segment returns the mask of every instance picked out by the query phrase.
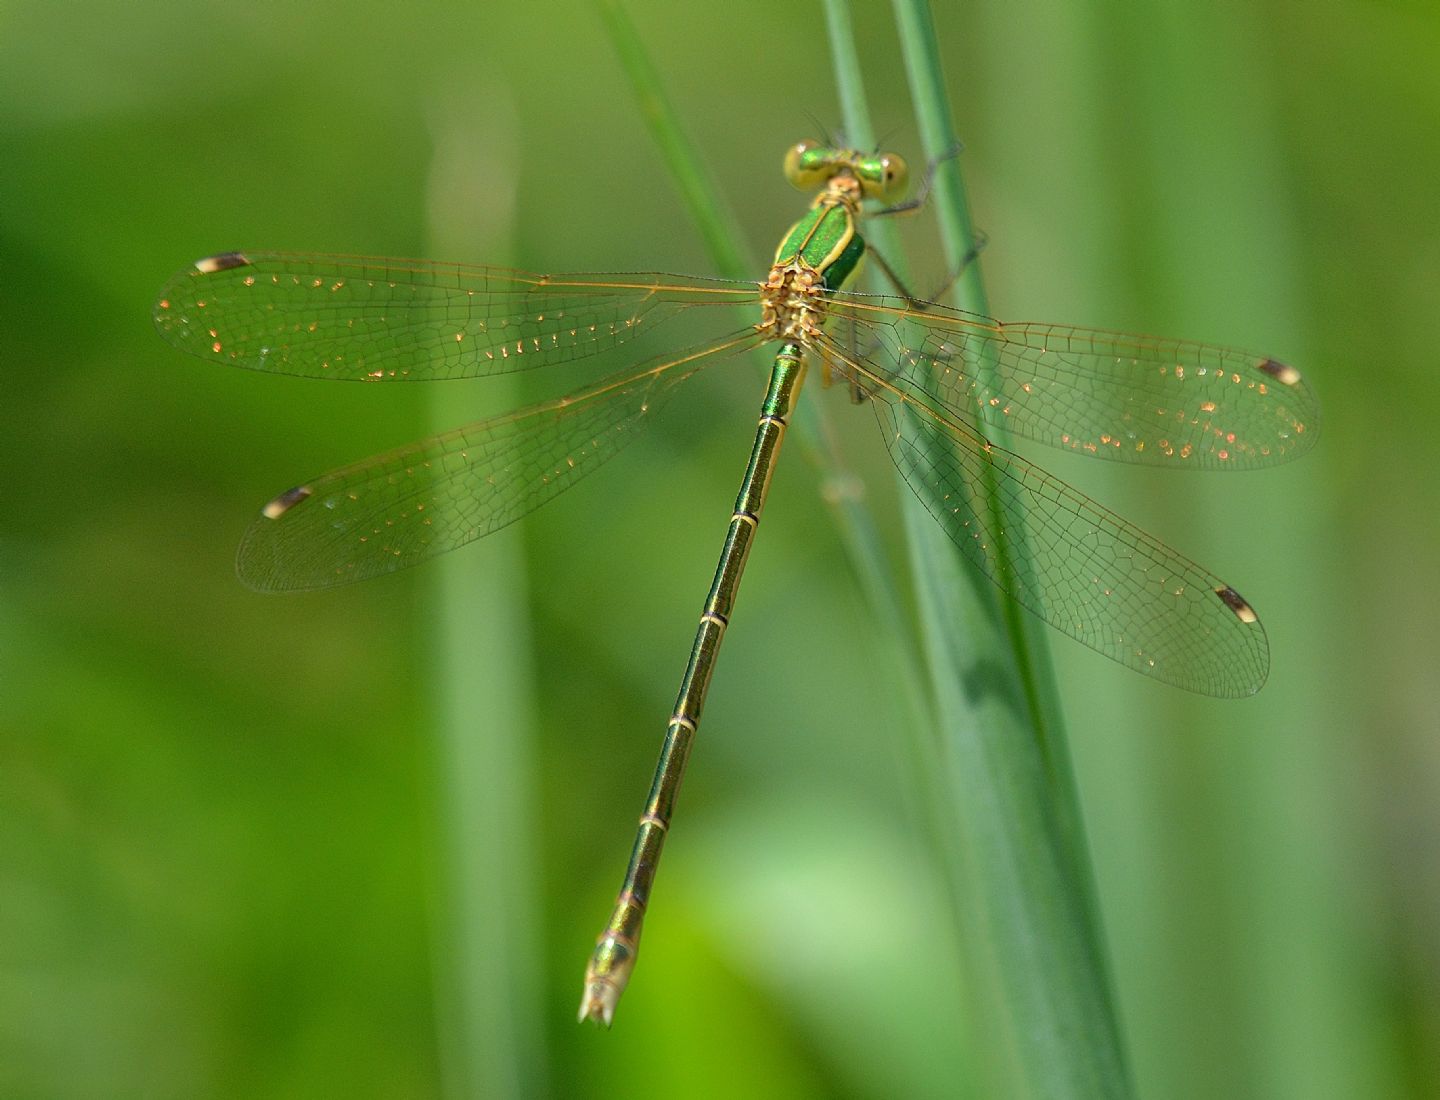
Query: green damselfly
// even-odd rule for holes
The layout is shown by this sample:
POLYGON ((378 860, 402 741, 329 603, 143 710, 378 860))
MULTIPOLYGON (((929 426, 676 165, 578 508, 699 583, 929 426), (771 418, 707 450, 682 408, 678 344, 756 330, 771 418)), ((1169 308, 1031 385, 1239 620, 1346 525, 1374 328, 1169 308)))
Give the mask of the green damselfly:
POLYGON ((763 283, 650 274, 537 275, 491 267, 344 256, 233 252, 198 261, 167 283, 153 313, 160 333, 177 347, 219 363, 297 376, 383 382, 474 377, 560 364, 638 340, 675 314, 751 307, 744 326, 679 352, 661 354, 566 397, 478 423, 333 471, 274 497, 244 535, 236 566, 245 583, 264 591, 324 588, 402 569, 503 527, 544 503, 622 449, 685 381, 709 366, 765 344, 778 344, 748 464, 679 692, 616 907, 587 968, 580 1016, 608 1024, 634 965, 644 913, 712 673, 794 401, 811 360, 875 411, 897 467, 963 554, 1022 605, 1052 625, 1124 665, 1185 689, 1220 696, 1250 695, 1265 682, 1269 659, 1265 633, 1249 603, 1220 579, 989 438, 995 428, 1081 454, 1148 465, 1213 469, 1255 468, 1294 457, 1313 442, 1318 406, 1297 370, 1276 360, 1203 344, 1048 324, 1008 324, 933 303, 847 291, 866 249, 857 229, 863 203, 896 200, 906 183, 903 160, 802 142, 786 153, 785 174, 799 188, 819 192, 806 215, 787 232, 763 283), (1012 559, 1004 548, 1024 540, 1025 553, 1012 559))

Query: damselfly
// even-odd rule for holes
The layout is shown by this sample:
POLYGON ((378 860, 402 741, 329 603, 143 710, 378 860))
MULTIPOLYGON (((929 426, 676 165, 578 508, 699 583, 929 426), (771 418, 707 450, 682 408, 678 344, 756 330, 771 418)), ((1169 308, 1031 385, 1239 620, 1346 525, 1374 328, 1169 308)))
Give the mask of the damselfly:
POLYGON ((580 1016, 608 1024, 635 962, 644 913, 717 656, 794 402, 811 361, 875 412, 896 466, 962 553, 1020 604, 1069 636, 1142 673, 1195 692, 1236 697, 1258 691, 1268 672, 1268 645, 1256 613, 1234 588, 1021 457, 988 441, 994 429, 1094 457, 1165 467, 1241 470, 1276 463, 1307 450, 1314 437, 1317 403, 1296 369, 1272 359, 1208 345, 1048 324, 1010 324, 913 299, 847 291, 867 248, 857 230, 863 203, 893 201, 904 191, 904 161, 803 142, 787 152, 785 174, 796 187, 819 192, 805 216, 786 233, 764 282, 668 275, 604 274, 539 275, 482 266, 324 255, 230 252, 199 261, 167 283, 153 314, 161 334, 175 346, 218 363, 297 376, 383 382, 477 377, 564 363, 636 340, 678 314, 752 307, 747 323, 700 344, 658 355, 584 389, 335 470, 274 497, 242 538, 237 567, 244 582, 261 590, 312 590, 402 569, 503 527, 547 501, 624 448, 681 385, 705 368, 765 344, 777 345, 753 445, 615 908, 588 965, 580 1016))

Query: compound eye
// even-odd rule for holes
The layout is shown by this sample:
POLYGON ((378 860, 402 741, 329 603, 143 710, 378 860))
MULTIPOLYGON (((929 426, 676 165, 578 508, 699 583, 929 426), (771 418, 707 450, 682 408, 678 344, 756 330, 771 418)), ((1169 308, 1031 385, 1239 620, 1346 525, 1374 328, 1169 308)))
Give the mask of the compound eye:
POLYGON ((784 173, 787 180, 798 189, 809 191, 819 189, 833 174, 828 150, 815 141, 807 140, 798 143, 787 150, 784 161, 784 173))
POLYGON ((867 198, 891 200, 900 197, 908 184, 908 165, 899 155, 886 153, 866 159, 857 172, 862 184, 862 190, 867 198))
POLYGON ((908 185, 908 166, 902 157, 892 154, 881 155, 880 161, 883 173, 881 197, 889 199, 898 198, 904 193, 908 185))

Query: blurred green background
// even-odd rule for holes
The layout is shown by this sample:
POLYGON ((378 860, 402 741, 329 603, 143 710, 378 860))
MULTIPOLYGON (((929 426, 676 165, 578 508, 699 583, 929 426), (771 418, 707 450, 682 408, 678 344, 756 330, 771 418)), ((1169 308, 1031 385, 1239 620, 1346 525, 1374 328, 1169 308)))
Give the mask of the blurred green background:
MULTIPOLYGON (((148 316, 161 282, 198 256, 244 247, 434 256, 549 269, 711 270, 589 4, 113 4, 82 1, 0 8, 0 260, 6 497, 0 528, 0 1096, 979 1096, 973 1060, 988 1031, 968 1008, 956 937, 896 749, 906 702, 874 673, 888 645, 854 586, 813 470, 797 447, 782 465, 705 720, 635 980, 610 1034, 573 1024, 584 959, 613 897, 748 444, 762 376, 744 363, 704 381, 613 466, 522 524, 435 565, 357 587, 285 599, 252 594, 233 578, 233 547, 260 502, 308 475, 553 389, 532 378, 436 387, 333 387, 209 367, 162 344, 148 316)), ((1433 1096, 1440 1078, 1440 553, 1440 384, 1440 11, 1430 0, 1100 4, 1013 0, 945 6, 936 13, 977 221, 992 239, 982 261, 997 314, 1191 337, 1261 350, 1302 367, 1322 398, 1326 423, 1315 455, 1265 474, 1207 477, 1040 461, 1234 582, 1264 614, 1275 659, 1269 687, 1251 701, 1212 702, 1154 684, 1052 635, 1126 1039, 1139 1093, 1159 1097, 1433 1096)), ((816 4, 632 2, 640 34, 762 260, 803 203, 778 173, 785 145, 839 119, 816 4)), ((920 160, 887 4, 857 10, 875 117, 887 145, 920 160)), ((881 523, 895 521, 894 485, 870 422, 818 388, 839 421, 881 523)), ((941 277, 922 216, 914 265, 941 277)))

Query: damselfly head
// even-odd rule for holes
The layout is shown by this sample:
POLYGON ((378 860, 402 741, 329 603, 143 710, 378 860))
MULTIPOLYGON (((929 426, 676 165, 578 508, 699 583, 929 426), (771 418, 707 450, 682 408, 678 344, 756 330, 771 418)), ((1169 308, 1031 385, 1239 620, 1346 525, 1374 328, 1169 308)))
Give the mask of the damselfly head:
POLYGON ((859 184, 862 196, 867 199, 894 200, 902 195, 908 183, 908 168, 903 158, 891 153, 865 154, 853 150, 841 149, 806 140, 791 146, 784 158, 784 172, 787 180, 798 189, 806 191, 819 190, 838 176, 848 176, 859 184))

